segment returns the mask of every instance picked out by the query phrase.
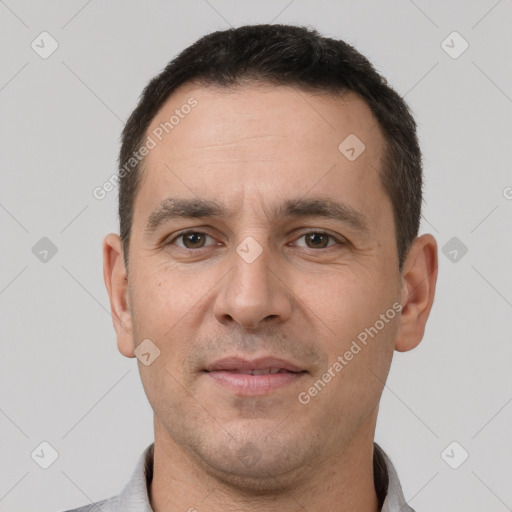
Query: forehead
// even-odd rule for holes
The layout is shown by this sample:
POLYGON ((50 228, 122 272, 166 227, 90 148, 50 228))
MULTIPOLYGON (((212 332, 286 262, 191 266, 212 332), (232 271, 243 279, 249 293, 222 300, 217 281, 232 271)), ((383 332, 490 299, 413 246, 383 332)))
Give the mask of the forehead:
POLYGON ((367 207, 375 209, 375 197, 370 201, 368 196, 372 190, 385 201, 379 175, 381 159, 385 144, 377 121, 364 101, 352 92, 342 97, 305 91, 295 87, 256 84, 227 89, 187 84, 173 93, 153 119, 146 133, 156 143, 143 162, 145 178, 137 199, 154 204, 179 191, 199 197, 224 200, 235 206, 235 197, 247 196, 252 191, 259 199, 280 194, 287 197, 296 197, 314 190, 316 196, 326 194, 336 197, 351 195, 351 203, 365 202, 367 207))
MULTIPOLYGON (((203 149, 222 150, 220 146, 236 142, 243 147, 242 136, 250 137, 267 136, 287 136, 289 145, 295 142, 300 147, 322 147, 337 141, 351 133, 358 134, 367 144, 371 153, 379 153, 383 140, 376 119, 363 99, 351 91, 336 96, 323 92, 309 92, 294 86, 278 86, 256 83, 227 88, 216 86, 202 86, 195 84, 186 84, 173 93, 159 110, 147 130, 148 135, 163 130, 161 143, 151 156, 157 156, 160 151, 175 145, 174 150, 199 148, 203 149), (188 107, 191 103, 196 105, 192 108, 188 107)), ((249 140, 246 146, 253 145, 249 140)))

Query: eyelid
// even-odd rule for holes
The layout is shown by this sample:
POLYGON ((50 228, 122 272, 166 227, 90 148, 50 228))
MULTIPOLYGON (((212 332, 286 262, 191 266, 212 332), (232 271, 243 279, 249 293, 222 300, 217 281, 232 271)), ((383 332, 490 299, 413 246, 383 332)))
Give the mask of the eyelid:
MULTIPOLYGON (((201 231, 200 229, 187 229, 176 234, 170 238, 164 240, 162 245, 168 245, 172 244, 177 240, 188 234, 202 234, 212 239, 216 239, 205 231, 201 231)), ((178 246, 179 248, 190 251, 203 249, 207 247, 202 247, 195 249, 190 249, 183 247, 178 246)))
MULTIPOLYGON (((340 235, 335 235, 330 232, 323 229, 308 228, 307 231, 302 232, 294 239, 295 241, 309 234, 320 234, 325 235, 333 239, 340 245, 344 245, 348 244, 348 240, 340 235)), ((326 249, 333 246, 329 246, 322 249, 326 249)), ((312 249, 311 247, 307 249, 312 249)))

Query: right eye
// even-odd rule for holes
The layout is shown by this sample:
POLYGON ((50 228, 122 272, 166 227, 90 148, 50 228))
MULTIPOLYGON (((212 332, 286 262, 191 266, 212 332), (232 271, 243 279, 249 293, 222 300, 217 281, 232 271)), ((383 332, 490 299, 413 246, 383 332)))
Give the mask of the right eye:
POLYGON ((206 238, 211 238, 213 241, 213 238, 203 232, 188 230, 177 235, 171 240, 164 245, 174 244, 181 248, 190 250, 199 249, 208 247, 204 245, 206 238), (183 245, 175 244, 173 243, 178 240, 183 241, 183 245))

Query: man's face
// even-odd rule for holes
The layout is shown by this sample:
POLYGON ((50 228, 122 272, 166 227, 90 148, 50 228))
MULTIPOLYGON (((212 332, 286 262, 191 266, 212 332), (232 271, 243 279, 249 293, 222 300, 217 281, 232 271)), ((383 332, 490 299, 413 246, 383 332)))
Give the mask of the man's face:
POLYGON ((135 200, 131 240, 127 297, 134 334, 120 339, 119 346, 126 355, 148 337, 161 352, 149 367, 139 363, 142 383, 155 414, 156 433, 183 449, 210 472, 238 481, 259 481, 287 475, 307 477, 309 470, 341 453, 354 438, 372 439, 378 404, 394 351, 399 315, 389 313, 400 299, 401 290, 392 207, 379 178, 385 139, 365 102, 350 93, 343 99, 308 93, 290 87, 248 86, 229 91, 188 85, 173 94, 152 122, 148 135, 193 96, 198 103, 146 157, 145 178, 135 200), (145 230, 150 217, 164 200, 172 199, 217 201, 226 211, 226 216, 191 218, 174 217, 163 220, 152 230, 145 230), (250 364, 263 357, 280 358, 302 372, 263 376, 239 374, 236 362, 214 364, 221 359, 239 357, 250 364), (273 215, 284 202, 297 200, 340 205, 341 218, 328 218, 317 213, 273 215), (354 135, 365 145, 364 152, 355 142, 354 135))

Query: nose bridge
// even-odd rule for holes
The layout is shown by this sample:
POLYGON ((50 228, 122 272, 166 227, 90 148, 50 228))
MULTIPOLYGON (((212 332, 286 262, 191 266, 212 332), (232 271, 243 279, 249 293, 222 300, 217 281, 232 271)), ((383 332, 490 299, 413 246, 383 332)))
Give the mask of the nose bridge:
POLYGON ((278 259, 273 257, 271 248, 268 243, 261 243, 253 236, 247 236, 236 248, 232 255, 232 265, 231 270, 221 292, 218 296, 215 307, 215 314, 220 322, 230 319, 247 328, 255 328, 265 320, 271 317, 277 321, 284 321, 290 316, 291 306, 287 289, 278 277, 278 270, 276 266, 278 259))

